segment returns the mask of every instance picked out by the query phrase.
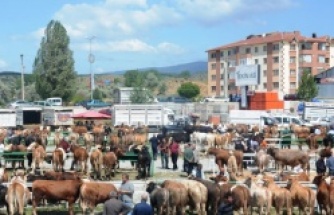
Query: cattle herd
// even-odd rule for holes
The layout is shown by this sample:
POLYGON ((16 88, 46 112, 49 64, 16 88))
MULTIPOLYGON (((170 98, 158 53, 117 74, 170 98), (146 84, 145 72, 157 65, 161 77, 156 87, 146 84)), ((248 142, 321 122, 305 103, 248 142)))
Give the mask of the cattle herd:
MULTIPOLYGON (((184 133, 180 134, 161 133, 160 141, 169 141, 171 137, 179 139, 178 135, 188 135, 186 139, 199 146, 204 155, 214 156, 217 166, 222 169, 227 166, 231 157, 235 157, 237 181, 231 181, 228 176, 221 174, 214 176, 207 180, 190 176, 186 179, 172 180, 166 179, 146 181, 149 175, 145 167, 149 165, 150 155, 147 145, 148 139, 147 128, 134 128, 126 126, 115 127, 110 134, 106 134, 102 125, 97 125, 89 133, 85 126, 76 126, 65 130, 69 134, 63 137, 63 129, 55 130, 54 141, 55 147, 49 156, 46 151, 47 138, 51 133, 46 129, 19 129, 14 131, 5 148, 6 151, 18 152, 27 152, 32 155, 28 163, 29 167, 25 168, 24 162, 12 161, 13 172, 11 174, 6 166, 0 169, 0 179, 3 184, 0 185, 0 205, 6 206, 8 214, 23 214, 26 204, 32 204, 33 214, 37 214, 38 207, 46 203, 58 203, 65 200, 68 204, 68 210, 70 214, 74 214, 74 204, 78 201, 84 215, 88 209, 93 213, 96 206, 107 201, 110 191, 118 191, 112 180, 116 173, 119 159, 130 150, 134 150, 138 155, 137 167, 138 171, 137 179, 145 179, 146 192, 150 193, 150 203, 154 208, 156 214, 186 214, 186 211, 192 211, 198 214, 217 214, 219 206, 223 201, 224 195, 228 192, 232 193, 234 210, 246 214, 255 210, 260 214, 270 214, 273 207, 278 214, 285 212, 292 215, 294 208, 298 208, 299 212, 313 214, 317 202, 321 210, 328 214, 334 214, 334 180, 324 175, 310 176, 310 166, 311 154, 317 153, 324 157, 331 156, 332 141, 327 135, 327 128, 319 126, 320 133, 313 134, 314 129, 303 126, 290 125, 291 135, 297 139, 304 140, 310 150, 292 149, 289 144, 286 148, 279 148, 262 143, 267 138, 280 137, 278 126, 269 126, 261 130, 256 126, 242 125, 225 125, 224 133, 216 132, 215 128, 205 128, 201 126, 184 127, 184 133), (257 174, 245 176, 246 167, 243 154, 253 150, 258 168, 257 174), (64 163, 68 152, 72 152, 73 158, 71 169, 65 169, 64 163), (277 172, 273 174, 267 171, 270 160, 275 161, 277 172), (234 149, 235 141, 245 140, 245 150, 234 149), (288 167, 293 168, 299 165, 302 171, 298 173, 289 173, 282 171, 288 167), (247 139, 258 142, 258 147, 250 149, 246 143, 247 139), (43 164, 50 159, 53 170, 46 170, 43 164), (316 192, 304 184, 315 184, 316 192), (79 138, 83 139, 84 145, 79 145, 79 138), (321 137, 324 144, 318 144, 321 137), (87 168, 90 161, 91 171, 87 168), (103 137, 108 136, 107 140, 103 137)), ((4 142, 8 131, 4 128, 0 133, 0 141, 4 142)))

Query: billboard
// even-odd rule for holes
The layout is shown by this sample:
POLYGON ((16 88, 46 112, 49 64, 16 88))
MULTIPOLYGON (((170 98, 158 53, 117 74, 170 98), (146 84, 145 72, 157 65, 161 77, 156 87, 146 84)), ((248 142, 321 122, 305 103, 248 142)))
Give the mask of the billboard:
POLYGON ((235 76, 235 85, 238 86, 243 86, 258 85, 259 83, 259 74, 260 68, 258 64, 253 64, 255 65, 244 65, 238 66, 236 67, 235 76))

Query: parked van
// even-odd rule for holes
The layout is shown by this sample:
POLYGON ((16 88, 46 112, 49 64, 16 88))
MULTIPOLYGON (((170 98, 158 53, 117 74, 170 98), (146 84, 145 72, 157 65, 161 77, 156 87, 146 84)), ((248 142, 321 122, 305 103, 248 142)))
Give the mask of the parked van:
POLYGON ((52 106, 62 106, 62 98, 56 97, 52 98, 47 98, 46 101, 48 103, 52 106))
POLYGON ((292 115, 274 115, 273 118, 275 118, 279 126, 287 127, 291 125, 291 124, 302 125, 310 126, 310 124, 302 120, 300 117, 292 115))

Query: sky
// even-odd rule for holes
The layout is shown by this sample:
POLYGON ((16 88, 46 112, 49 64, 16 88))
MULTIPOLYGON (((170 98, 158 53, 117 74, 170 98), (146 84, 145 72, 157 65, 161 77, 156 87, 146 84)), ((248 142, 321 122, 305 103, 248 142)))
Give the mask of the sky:
POLYGON ((310 36, 315 33, 320 36, 325 35, 334 36, 334 30, 331 17, 334 1, 329 0, 184 0, 42 0, 9 0, 1 1, 0 26, 0 71, 22 71, 20 54, 23 55, 24 72, 32 73, 33 62, 40 47, 40 43, 44 35, 44 29, 51 20, 57 20, 65 27, 70 38, 70 48, 73 52, 75 63, 75 69, 78 74, 90 74, 90 70, 95 74, 152 67, 163 67, 198 61, 207 61, 207 55, 206 50, 246 38, 249 34, 259 34, 278 31, 300 31, 303 35, 310 36), (88 59, 90 47, 95 60, 90 66, 88 59))

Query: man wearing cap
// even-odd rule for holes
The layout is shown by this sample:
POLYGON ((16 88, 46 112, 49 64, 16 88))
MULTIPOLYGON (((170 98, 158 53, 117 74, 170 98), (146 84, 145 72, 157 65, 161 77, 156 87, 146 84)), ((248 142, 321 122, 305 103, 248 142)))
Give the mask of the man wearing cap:
POLYGON ((141 203, 136 204, 133 210, 132 215, 153 215, 153 211, 152 207, 148 204, 147 203, 148 195, 147 193, 143 193, 141 196, 141 203))
POLYGON ((124 215, 131 211, 131 208, 127 205, 121 201, 117 199, 118 195, 117 196, 117 192, 113 191, 109 194, 110 199, 105 202, 104 205, 103 211, 103 215, 117 215, 124 214, 124 215))

